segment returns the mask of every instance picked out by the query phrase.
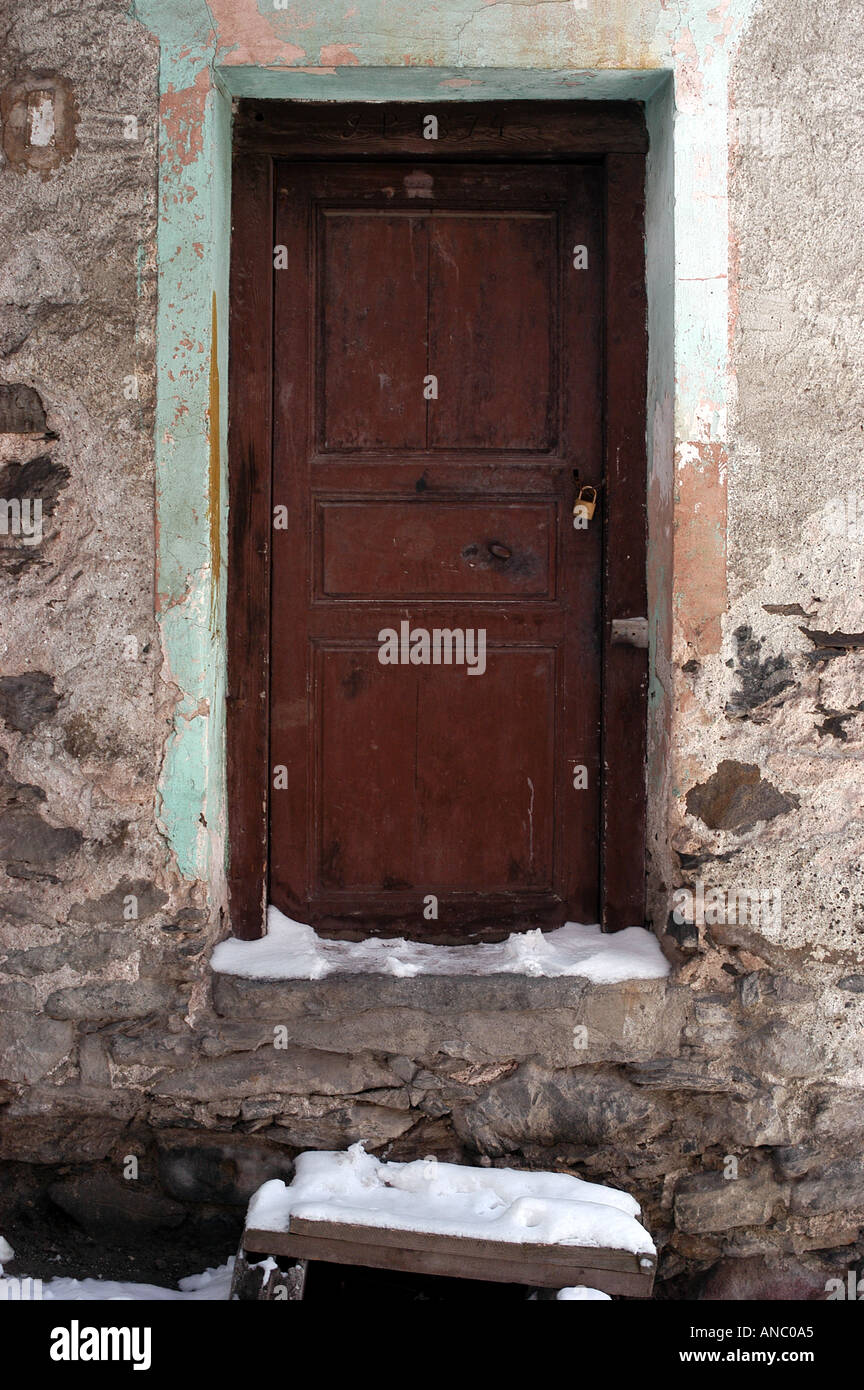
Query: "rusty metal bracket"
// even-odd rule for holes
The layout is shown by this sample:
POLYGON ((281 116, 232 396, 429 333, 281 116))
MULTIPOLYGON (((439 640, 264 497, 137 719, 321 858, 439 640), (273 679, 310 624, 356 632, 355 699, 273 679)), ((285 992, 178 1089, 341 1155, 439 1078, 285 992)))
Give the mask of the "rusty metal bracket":
POLYGON ((622 645, 627 645, 642 649, 648 649, 648 622, 646 617, 634 617, 636 618, 616 619, 611 621, 611 640, 613 644, 622 645))

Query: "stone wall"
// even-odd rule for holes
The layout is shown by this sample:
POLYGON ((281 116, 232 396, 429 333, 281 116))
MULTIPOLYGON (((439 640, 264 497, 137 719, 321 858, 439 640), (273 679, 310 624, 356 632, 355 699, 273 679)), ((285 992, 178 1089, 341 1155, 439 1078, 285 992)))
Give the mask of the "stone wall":
MULTIPOLYGON (((154 453, 158 43, 119 3, 91 0, 59 18, 47 5, 14 5, 2 56, 3 169, 0 358, 0 496, 42 499, 42 540, 0 535, 0 862, 0 1154, 14 1176, 3 1202, 34 1192, 93 1231, 178 1229, 198 1215, 234 1231, 249 1193, 267 1176, 288 1176, 297 1150, 366 1140, 381 1154, 564 1168, 634 1191, 661 1249, 666 1290, 738 1297, 757 1280, 802 1297, 864 1256, 864 1124, 862 826, 864 481, 861 466, 860 112, 849 104, 860 62, 860 12, 792 4, 756 9, 733 59, 730 121, 732 344, 737 394, 728 450, 678 451, 670 704, 669 803, 653 789, 653 923, 675 964, 670 980, 594 988, 578 980, 350 979, 272 984, 209 976, 208 949, 226 930, 214 882, 181 872, 163 816, 159 782, 177 722, 208 718, 208 709, 174 683, 155 616, 154 453), (771 922, 667 924, 671 890, 700 882, 709 890, 781 890, 783 911, 771 922), (62 79, 68 90, 64 137, 28 165, 14 139, 23 99, 62 79), (124 1178, 129 1154, 138 1157, 138 1178, 124 1178)), ((678 105, 696 102, 704 75, 679 29, 678 105)), ((486 7, 518 47, 532 7, 486 7)), ((566 63, 617 62, 607 34, 601 56, 568 38, 566 63)), ((186 107, 178 118, 187 155, 197 143, 186 107)), ((643 4, 635 21, 640 45, 656 19, 643 4)))

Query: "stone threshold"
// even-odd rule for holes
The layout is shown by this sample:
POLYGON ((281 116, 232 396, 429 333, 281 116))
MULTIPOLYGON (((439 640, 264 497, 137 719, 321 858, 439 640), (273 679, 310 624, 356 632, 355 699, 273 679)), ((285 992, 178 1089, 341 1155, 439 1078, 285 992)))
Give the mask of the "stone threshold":
POLYGON ((441 1053, 476 1061, 541 1058, 550 1066, 567 1067, 598 1061, 622 1062, 677 1051, 690 993, 662 978, 597 985, 582 977, 466 976, 422 976, 407 978, 367 974, 334 974, 319 980, 269 980, 214 973, 211 978, 214 1010, 225 1022, 222 1028, 256 1030, 262 1023, 283 1028, 286 1043, 328 1050, 397 1053, 412 1057, 441 1053))
POLYGON ((669 979, 632 980, 598 984, 579 976, 537 977, 518 975, 424 975, 401 978, 386 974, 346 973, 332 973, 323 979, 259 979, 225 973, 212 974, 213 1005, 221 1016, 236 1018, 277 1018, 298 1008, 313 1017, 321 1010, 334 1008, 352 1013, 390 1007, 445 1011, 574 1008, 588 997, 646 999, 665 997, 669 979))

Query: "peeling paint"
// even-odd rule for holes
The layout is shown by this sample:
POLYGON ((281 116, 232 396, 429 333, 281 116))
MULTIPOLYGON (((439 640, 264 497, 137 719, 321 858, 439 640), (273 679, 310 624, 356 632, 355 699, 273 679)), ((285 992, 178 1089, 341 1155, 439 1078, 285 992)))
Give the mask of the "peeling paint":
POLYGON ((363 0, 338 18, 326 16, 310 0, 298 0, 287 10, 268 9, 252 0, 191 0, 183 13, 140 0, 134 12, 152 27, 162 43, 159 385, 160 594, 164 636, 176 684, 195 705, 207 697, 216 743, 179 750, 191 726, 184 717, 175 722, 175 761, 167 760, 162 788, 167 820, 181 841, 178 859, 191 870, 202 855, 191 802, 220 806, 223 770, 212 765, 219 732, 214 728, 223 660, 224 400, 220 391, 225 345, 218 344, 217 315, 225 322, 230 137, 227 89, 233 95, 316 98, 323 82, 333 100, 635 98, 647 101, 651 146, 648 189, 650 594, 652 766, 657 769, 668 743, 675 702, 669 663, 675 652, 705 656, 719 651, 727 600, 725 535, 726 430, 735 381, 729 372, 734 286, 730 295, 730 236, 727 215, 728 64, 753 7, 753 0, 726 0, 709 10, 699 5, 670 6, 657 0, 606 3, 599 14, 560 4, 477 4, 475 0, 447 0, 437 24, 431 27, 423 10, 406 10, 383 25, 375 0, 363 0), (179 791, 171 780, 183 769, 179 791))
POLYGON ((160 116, 162 136, 159 158, 160 163, 168 163, 172 173, 176 175, 200 156, 203 148, 203 118, 209 87, 208 73, 205 68, 195 76, 194 84, 178 92, 170 82, 160 99, 160 116))
POLYGON ((215 632, 218 625, 218 604, 221 573, 221 517, 220 386, 218 352, 218 317, 217 298, 215 290, 212 295, 212 308, 210 354, 210 390, 208 415, 209 467, 209 483, 207 509, 209 525, 211 568, 211 603, 210 620, 211 630, 215 632))
POLYGON ((722 443, 690 442, 677 449, 677 491, 674 556, 674 603, 677 622, 677 639, 681 646, 681 663, 693 657, 702 657, 720 650, 722 638, 722 618, 727 606, 726 549, 727 502, 726 491, 726 454, 722 443))

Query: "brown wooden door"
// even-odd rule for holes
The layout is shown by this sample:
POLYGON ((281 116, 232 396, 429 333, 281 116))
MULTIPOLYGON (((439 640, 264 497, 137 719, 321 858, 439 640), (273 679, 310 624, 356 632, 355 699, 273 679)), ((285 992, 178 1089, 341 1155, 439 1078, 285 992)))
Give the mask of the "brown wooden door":
POLYGON ((270 732, 270 901, 290 915, 328 930, 399 931, 430 939, 493 937, 516 927, 599 920, 601 509, 584 529, 574 529, 572 511, 578 486, 600 483, 602 468, 602 169, 587 165, 277 164, 275 174, 277 264, 274 293, 274 402, 270 732), (434 633, 473 633, 474 665, 444 663, 449 641, 434 633), (382 639, 396 632, 407 663, 382 664, 382 639))

